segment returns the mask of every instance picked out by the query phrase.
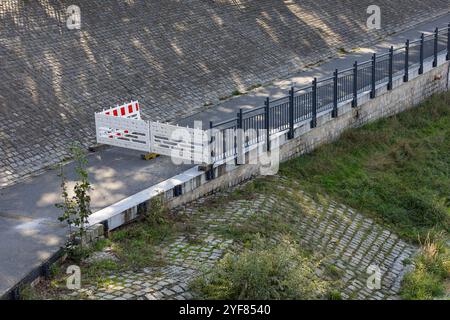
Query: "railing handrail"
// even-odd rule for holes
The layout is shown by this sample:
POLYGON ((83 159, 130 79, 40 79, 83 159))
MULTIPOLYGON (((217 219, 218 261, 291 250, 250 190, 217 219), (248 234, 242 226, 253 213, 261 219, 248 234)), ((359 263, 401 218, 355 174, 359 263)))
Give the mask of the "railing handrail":
POLYGON ((356 107, 358 94, 370 87, 370 97, 374 98, 376 94, 376 89, 379 84, 386 83, 388 90, 392 90, 393 75, 397 75, 402 71, 405 83, 409 80, 409 67, 420 64, 419 75, 423 70, 424 61, 434 56, 433 67, 437 66, 438 53, 447 51, 446 61, 450 60, 450 23, 444 27, 438 27, 432 32, 423 33, 421 38, 411 41, 407 40, 405 45, 396 47, 391 46, 388 52, 374 53, 370 60, 360 62, 356 61, 352 67, 341 70, 335 70, 333 76, 318 79, 314 78, 312 85, 306 85, 299 88, 292 86, 288 95, 271 100, 267 98, 264 106, 246 110, 241 110, 237 117, 225 120, 214 124, 210 121, 212 129, 234 123, 230 128, 237 128, 242 126, 242 121, 264 115, 258 123, 259 127, 263 119, 264 127, 267 131, 266 142, 268 150, 270 149, 269 142, 269 134, 289 128, 288 139, 293 137, 294 124, 312 118, 311 127, 315 127, 317 112, 322 111, 326 108, 333 107, 332 117, 337 117, 337 107, 339 102, 346 100, 353 99, 352 107, 356 107), (420 62, 410 59, 411 49, 420 46, 420 62), (424 55, 424 45, 433 39, 433 54, 424 55), (439 37, 447 35, 447 44, 446 49, 439 50, 439 37), (403 67, 398 69, 399 58, 403 59, 403 67), (286 104, 289 108, 277 108, 286 104), (305 97, 305 99, 295 100, 299 97, 305 97), (362 74, 357 70, 365 70, 362 74), (333 84, 332 89, 329 85, 333 84), (369 67, 371 71, 368 74, 369 67))

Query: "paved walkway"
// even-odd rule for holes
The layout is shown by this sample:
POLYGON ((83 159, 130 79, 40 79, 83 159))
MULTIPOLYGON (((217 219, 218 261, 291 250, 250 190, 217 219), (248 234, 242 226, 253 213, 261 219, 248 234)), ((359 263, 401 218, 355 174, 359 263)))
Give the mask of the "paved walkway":
POLYGON ((330 0, 250 1, 223 0, 217 1, 192 0, 188 1, 146 0, 106 0, 101 3, 87 0, 33 1, 12 0, 0 0, 0 187, 15 184, 29 174, 49 165, 57 164, 70 154, 67 145, 76 140, 86 147, 94 142, 94 111, 132 99, 138 99, 144 108, 144 115, 153 120, 174 121, 201 110, 205 104, 219 102, 220 97, 228 96, 237 89, 242 91, 253 85, 287 77, 295 70, 337 54, 338 47, 350 49, 369 42, 373 44, 389 34, 449 12, 449 0, 377 0, 383 15, 382 29, 367 30, 367 6, 372 4, 371 0, 337 0, 330 5, 330 0), (78 5, 81 12, 81 25, 79 30, 68 30, 66 9, 71 5, 78 5))
MULTIPOLYGON (((60 248, 66 233, 64 227, 55 222, 59 213, 53 204, 58 201, 60 180, 57 176, 58 170, 49 170, 40 175, 13 186, 0 189, 0 256, 0 296, 60 248)), ((112 148, 111 149, 89 155, 89 170, 94 188, 92 203, 94 211, 103 208, 184 171, 191 166, 177 166, 172 164, 170 159, 163 157, 147 162, 140 160, 137 152, 112 148)), ((239 108, 251 108, 260 105, 266 95, 276 96, 285 94, 292 82, 303 84, 309 81, 312 76, 320 77, 331 74, 335 68, 347 68, 356 60, 368 60, 373 52, 362 47, 358 52, 349 54, 298 74, 285 81, 280 81, 269 87, 260 89, 243 96, 232 99, 214 108, 184 119, 180 124, 187 124, 197 120, 203 120, 206 124, 210 119, 217 120, 224 119, 236 113, 239 108)), ((384 41, 375 47, 383 52, 388 46, 403 43, 406 38, 414 39, 419 37, 421 32, 431 32, 437 26, 446 25, 450 20, 450 13, 438 19, 416 26, 412 30, 404 32, 384 41)), ((73 164, 69 163, 65 167, 69 180, 72 176, 73 164)))
MULTIPOLYGON (((317 201, 301 190, 301 185, 295 184, 291 187, 286 187, 293 182, 281 178, 271 183, 277 189, 269 196, 257 194, 251 199, 241 199, 227 201, 229 192, 218 193, 198 200, 172 212, 182 219, 187 216, 192 227, 175 238, 158 246, 157 250, 161 251, 157 266, 149 266, 139 270, 131 270, 103 275, 104 279, 97 284, 88 284, 78 291, 72 292, 62 289, 59 297, 83 299, 119 300, 138 299, 173 299, 182 300, 197 297, 188 285, 197 277, 214 266, 226 252, 238 253, 242 250, 238 240, 233 238, 227 230, 261 230, 261 225, 275 221, 282 223, 288 221, 292 236, 299 244, 302 250, 308 249, 314 252, 316 259, 322 260, 322 269, 316 273, 322 280, 332 281, 334 290, 340 292, 342 299, 362 299, 366 300, 397 299, 403 274, 410 268, 402 264, 404 260, 410 259, 417 249, 401 240, 394 234, 384 229, 368 218, 348 207, 339 204, 327 198, 317 201), (373 273, 366 273, 369 266, 379 267, 381 274, 380 289, 369 289, 366 284, 368 277, 373 273), (322 275, 325 270, 333 270, 334 280, 322 275), (223 206, 223 201, 227 202, 227 206, 223 206)), ((274 229, 269 238, 276 243, 283 234, 274 229)), ((113 255, 104 255, 103 259, 118 259, 113 255)))

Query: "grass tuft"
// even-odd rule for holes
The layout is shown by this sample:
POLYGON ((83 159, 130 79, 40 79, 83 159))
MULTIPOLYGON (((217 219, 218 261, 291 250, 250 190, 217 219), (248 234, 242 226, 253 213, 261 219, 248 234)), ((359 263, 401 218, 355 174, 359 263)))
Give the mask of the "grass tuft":
POLYGON ((316 275, 316 271, 319 266, 320 262, 315 260, 299 251, 299 246, 293 241, 286 239, 276 245, 263 238, 256 238, 252 243, 250 248, 246 248, 241 253, 235 254, 229 253, 220 261, 212 271, 197 279, 190 285, 199 298, 208 299, 237 299, 241 300, 256 299, 260 300, 275 299, 317 299, 326 297, 330 290, 330 282, 321 279, 316 275))
POLYGON ((403 281, 401 294, 404 299, 415 300, 428 300, 445 295, 445 282, 448 281, 450 273, 450 254, 442 233, 435 235, 428 234, 424 240, 419 242, 422 243, 420 252, 414 261, 415 270, 405 275, 403 281))

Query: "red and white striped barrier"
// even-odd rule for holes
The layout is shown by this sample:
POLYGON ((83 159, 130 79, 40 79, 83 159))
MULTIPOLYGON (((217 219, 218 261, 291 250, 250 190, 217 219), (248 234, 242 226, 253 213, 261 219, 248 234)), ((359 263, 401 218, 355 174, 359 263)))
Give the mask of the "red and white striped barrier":
POLYGON ((149 152, 150 146, 149 125, 147 121, 141 120, 140 109, 138 101, 131 101, 131 102, 105 110, 95 114, 96 130, 97 141, 98 143, 110 145, 148 152, 149 152))
POLYGON ((103 114, 118 117, 123 117, 137 119, 141 119, 140 113, 139 102, 137 101, 131 101, 129 103, 114 107, 109 109, 102 112, 103 114))

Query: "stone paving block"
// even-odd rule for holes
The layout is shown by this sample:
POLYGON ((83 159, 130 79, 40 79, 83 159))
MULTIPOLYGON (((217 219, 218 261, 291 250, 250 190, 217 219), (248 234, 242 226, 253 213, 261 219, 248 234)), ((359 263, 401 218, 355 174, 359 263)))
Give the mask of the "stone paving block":
POLYGON ((379 30, 366 30, 367 7, 373 3, 369 0, 339 0, 331 5, 325 0, 293 0, 288 3, 269 0, 246 1, 236 5, 234 0, 206 1, 201 0, 170 2, 163 0, 147 1, 143 0, 127 1, 111 0, 100 2, 81 0, 39 1, 2 0, 0 8, 0 54, 2 61, 0 76, 0 187, 14 184, 59 162, 69 155, 68 146, 77 140, 85 149, 94 142, 94 120, 93 113, 133 98, 142 101, 144 117, 162 121, 173 121, 205 109, 205 101, 218 103, 220 97, 228 96, 236 89, 243 91, 250 86, 288 77, 301 68, 336 55, 339 48, 350 49, 376 42, 383 36, 436 16, 448 10, 448 0, 403 0, 397 1, 381 0, 377 2, 383 13, 383 28, 379 30), (81 30, 68 30, 66 23, 68 5, 79 5, 82 12, 81 30), (118 17, 128 23, 115 23, 118 17), (221 50, 209 50, 220 45, 221 50))
MULTIPOLYGON (((373 222, 364 223, 365 217, 344 206, 339 205, 341 216, 325 215, 317 210, 326 210, 331 206, 314 204, 308 194, 297 192, 309 200, 310 205, 303 208, 311 213, 300 217, 296 223, 299 237, 303 247, 311 249, 320 256, 327 257, 326 261, 342 271, 341 278, 344 284, 341 294, 344 299, 381 299, 392 298, 399 293, 401 279, 407 268, 400 262, 416 253, 416 248, 402 242, 388 231, 381 228, 373 222), (367 266, 372 264, 378 266, 382 272, 381 290, 372 291, 365 285, 368 278, 367 266), (340 244, 338 247, 331 241, 317 243, 314 238, 321 239, 330 232, 340 244), (321 220, 322 228, 314 228, 313 222, 318 216, 322 216, 321 220), (337 226, 348 220, 351 227, 341 229, 339 234, 337 226)), ((180 237, 161 246, 171 250, 176 247, 185 248, 186 252, 178 251, 174 252, 174 260, 168 261, 167 265, 160 267, 148 267, 138 271, 127 271, 109 277, 126 284, 123 290, 112 289, 113 293, 128 299, 193 299, 192 294, 189 290, 189 283, 200 273, 199 268, 212 267, 233 243, 233 239, 224 239, 208 226, 215 221, 218 225, 237 223, 234 217, 245 207, 244 212, 251 210, 260 214, 269 214, 298 215, 297 209, 279 205, 279 199, 274 195, 263 201, 250 201, 242 200, 228 203, 225 214, 230 218, 219 222, 220 216, 212 211, 208 215, 208 223, 195 231, 197 238, 209 245, 201 246, 189 244, 189 237, 180 237), (178 259, 188 251, 190 259, 178 259), (214 248, 219 244, 223 247, 219 250, 214 248)), ((180 208, 173 209, 174 214, 188 214, 193 223, 205 220, 201 209, 205 199, 200 199, 180 208)), ((113 299, 115 295, 103 293, 99 289, 96 298, 113 299)), ((251 224, 254 218, 246 217, 242 222, 251 224)), ((279 237, 275 233, 272 238, 273 242, 279 241, 279 237)), ((219 197, 222 193, 218 193, 209 197, 219 197)))

